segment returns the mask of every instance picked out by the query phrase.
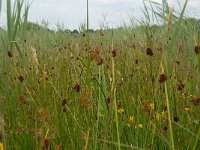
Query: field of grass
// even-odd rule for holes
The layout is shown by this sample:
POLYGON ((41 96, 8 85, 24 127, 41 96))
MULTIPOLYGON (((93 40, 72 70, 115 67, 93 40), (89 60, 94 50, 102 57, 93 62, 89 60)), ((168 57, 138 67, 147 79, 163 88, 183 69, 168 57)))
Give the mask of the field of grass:
POLYGON ((117 29, 104 29, 94 32, 87 32, 88 27, 80 33, 69 33, 62 31, 54 32, 45 28, 27 28, 26 17, 29 7, 25 6, 26 10, 23 15, 19 9, 24 1, 17 0, 15 5, 18 9, 11 9, 9 0, 7 0, 8 29, 0 32, 0 111, 0 150, 3 145, 5 149, 30 150, 39 149, 65 150, 119 149, 125 150, 132 149, 179 149, 198 150, 200 146, 200 24, 198 20, 186 18, 184 14, 185 6, 180 13, 173 12, 164 1, 157 11, 144 5, 144 12, 146 20, 132 27, 124 27, 117 29), (162 25, 150 25, 151 14, 163 21, 162 25))

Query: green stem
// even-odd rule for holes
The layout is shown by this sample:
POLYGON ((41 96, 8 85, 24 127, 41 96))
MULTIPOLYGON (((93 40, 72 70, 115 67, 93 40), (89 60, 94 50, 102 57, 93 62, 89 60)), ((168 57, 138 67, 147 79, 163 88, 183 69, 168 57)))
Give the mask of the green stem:
POLYGON ((172 150, 175 150, 174 141, 173 137, 173 133, 171 119, 170 110, 170 106, 168 96, 167 85, 165 81, 165 94, 167 106, 168 119, 169 127, 170 136, 171 142, 172 150))
MULTIPOLYGON (((115 80, 115 64, 113 56, 112 59, 112 83, 111 92, 113 92, 114 103, 115 115, 116 123, 117 133, 118 147, 119 150, 121 149, 120 142, 119 126, 118 119, 117 108, 116 95, 115 80)), ((113 31, 112 33, 112 50, 113 48, 113 31)))
POLYGON ((200 126, 198 132, 198 133, 196 137, 195 143, 193 147, 193 150, 197 150, 196 149, 198 143, 198 140, 200 140, 200 126))

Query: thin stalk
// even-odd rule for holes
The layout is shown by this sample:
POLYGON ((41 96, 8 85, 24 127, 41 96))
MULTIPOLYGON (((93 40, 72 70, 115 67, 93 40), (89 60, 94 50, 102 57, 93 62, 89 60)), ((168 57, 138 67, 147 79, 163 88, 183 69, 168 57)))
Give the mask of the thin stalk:
POLYGON ((200 140, 200 126, 198 132, 198 133, 196 137, 195 143, 193 147, 193 150, 196 150, 197 148, 198 141, 200 140))
POLYGON ((90 86, 90 82, 91 78, 89 77, 91 77, 90 70, 90 64, 91 66, 90 61, 90 57, 89 44, 90 44, 89 41, 89 0, 86 0, 86 18, 87 16, 86 23, 87 37, 86 45, 86 49, 88 53, 88 57, 87 60, 88 58, 87 71, 87 80, 89 88, 90 89, 91 89, 90 86))
MULTIPOLYGON (((11 24, 12 19, 11 16, 11 0, 7 0, 7 25, 8 39, 10 43, 11 39, 11 35, 12 31, 11 24)), ((10 47, 7 48, 10 49, 10 47)), ((9 47, 9 44, 8 45, 9 47)))
MULTIPOLYGON (((100 115, 99 117, 100 113, 100 109, 101 101, 100 103, 101 97, 101 88, 100 85, 98 91, 99 89, 99 96, 97 110, 97 123, 96 136, 95 144, 94 149, 96 150, 97 148, 97 143, 98 135, 99 121, 100 115)), ((98 78, 100 84, 101 80, 101 67, 99 67, 99 80, 98 78)))
POLYGON ((175 150, 174 141, 173 135, 172 124, 170 112, 170 106, 168 96, 167 85, 165 81, 165 94, 167 106, 167 111, 168 117, 169 129, 171 142, 172 150, 175 150))
POLYGON ((84 150, 87 150, 89 138, 90 128, 89 128, 87 132, 86 138, 86 142, 84 150))
MULTIPOLYGON (((113 92, 114 103, 115 115, 116 123, 117 133, 118 147, 119 150, 121 149, 120 142, 119 126, 118 119, 117 105, 116 100, 116 95, 115 80, 115 64, 113 56, 112 59, 112 83, 111 92, 113 92)), ((113 30, 112 32, 112 50, 113 48, 113 30)))

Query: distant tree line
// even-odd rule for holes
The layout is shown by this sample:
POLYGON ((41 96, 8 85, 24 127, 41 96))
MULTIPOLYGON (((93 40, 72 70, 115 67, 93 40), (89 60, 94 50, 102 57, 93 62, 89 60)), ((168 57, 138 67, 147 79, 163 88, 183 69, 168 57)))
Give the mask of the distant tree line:
MULTIPOLYGON (((70 34, 77 34, 82 33, 87 31, 79 31, 76 29, 72 30, 68 29, 65 29, 61 30, 61 29, 57 31, 52 30, 47 27, 40 25, 36 23, 30 22, 28 22, 27 25, 27 31, 35 30, 33 31, 42 30, 46 30, 53 33, 56 32, 60 32, 70 34)), ((184 22, 186 25, 190 25, 194 27, 194 28, 199 30, 200 32, 200 19, 194 18, 187 18, 183 20, 183 24, 184 22)), ((104 29, 97 30, 89 29, 88 32, 91 33, 99 33, 104 29)), ((156 30, 160 28, 162 26, 156 25, 152 25, 150 28, 155 31, 156 30)), ((7 31, 1 27, 0 28, 0 33, 7 31)), ((119 29, 123 28, 121 27, 119 28, 117 29, 119 29)), ((111 29, 107 29, 105 30, 109 30, 111 29)), ((116 28, 115 30, 117 30, 116 28)))

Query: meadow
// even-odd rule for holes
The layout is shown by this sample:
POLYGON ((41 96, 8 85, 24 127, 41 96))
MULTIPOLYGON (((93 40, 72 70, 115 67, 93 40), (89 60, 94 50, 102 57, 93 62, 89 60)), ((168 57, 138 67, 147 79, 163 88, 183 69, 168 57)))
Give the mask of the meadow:
POLYGON ((81 27, 79 33, 70 33, 61 28, 56 31, 50 31, 45 23, 41 26, 31 23, 27 20, 29 5, 24 5, 24 0, 16 0, 14 7, 11 7, 11 1, 7 0, 7 30, 1 29, 0 34, 0 118, 0 148, 22 150, 68 150, 118 149, 127 150, 131 149, 142 150, 149 149, 198 150, 200 146, 200 21, 186 16, 185 11, 187 4, 186 0, 180 12, 170 8, 165 0, 161 5, 154 3, 145 3, 143 11, 146 19, 140 20, 132 19, 132 26, 126 26, 115 29, 104 27, 100 30, 92 32, 89 28, 89 16, 86 24, 81 27), (151 24, 152 18, 160 21, 159 25, 151 24))

